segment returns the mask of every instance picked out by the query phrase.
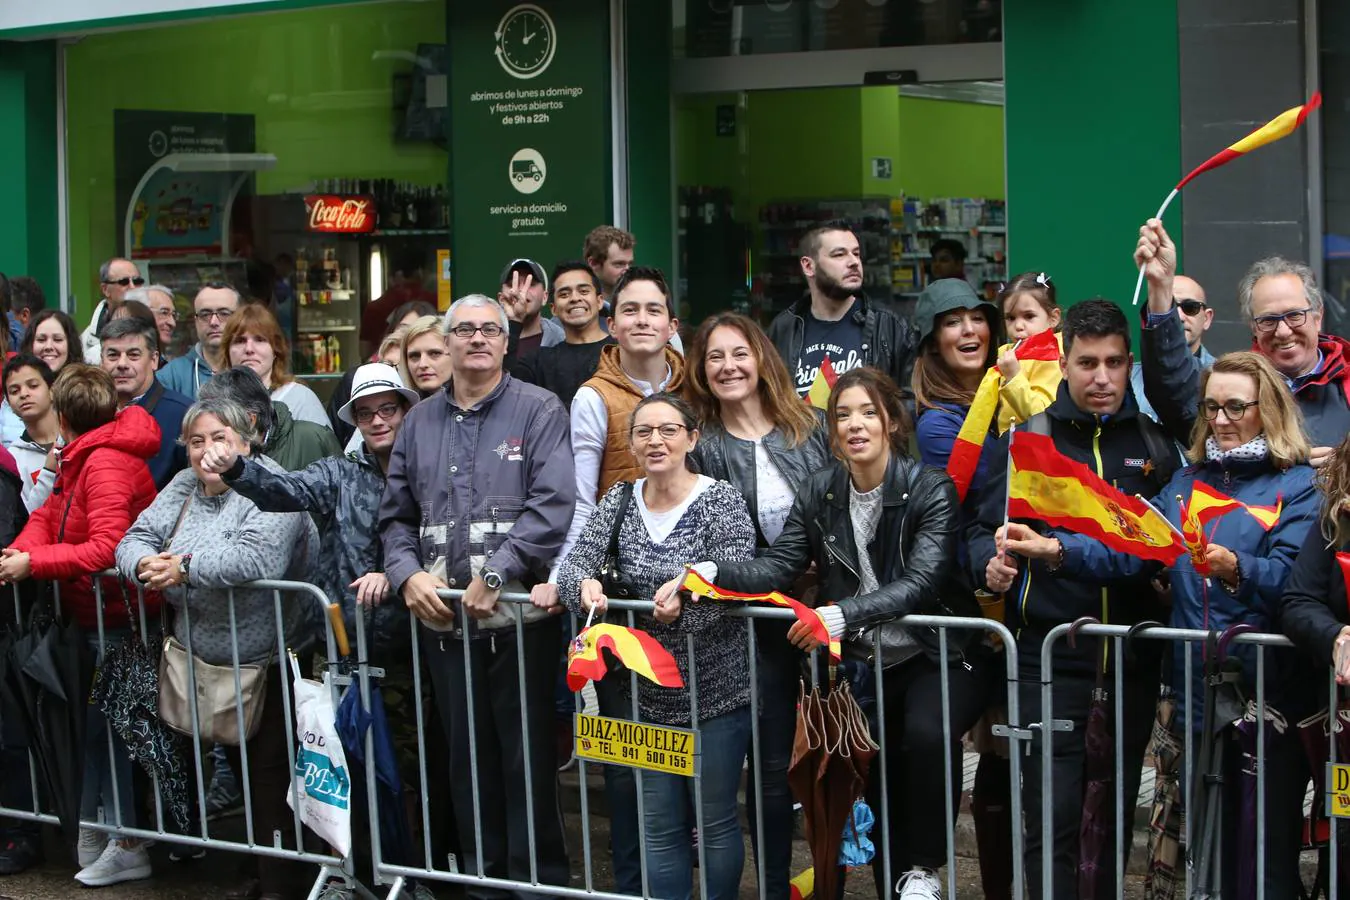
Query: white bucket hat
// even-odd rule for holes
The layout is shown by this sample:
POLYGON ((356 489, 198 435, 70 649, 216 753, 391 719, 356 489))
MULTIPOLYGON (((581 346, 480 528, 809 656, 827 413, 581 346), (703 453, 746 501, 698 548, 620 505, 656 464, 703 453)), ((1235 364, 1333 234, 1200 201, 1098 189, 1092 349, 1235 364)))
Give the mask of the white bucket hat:
POLYGON ((377 362, 362 365, 355 371, 350 398, 338 411, 338 418, 355 428, 354 404, 358 399, 375 394, 390 392, 398 393, 407 400, 410 406, 420 402, 420 395, 406 386, 402 381, 397 369, 384 363, 377 362))

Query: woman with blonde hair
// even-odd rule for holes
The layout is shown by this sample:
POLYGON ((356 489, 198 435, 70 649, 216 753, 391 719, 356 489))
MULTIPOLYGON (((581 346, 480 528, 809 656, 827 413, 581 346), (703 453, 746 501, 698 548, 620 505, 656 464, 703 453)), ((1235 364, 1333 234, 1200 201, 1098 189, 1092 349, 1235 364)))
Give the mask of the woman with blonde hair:
MULTIPOLYGON (((1281 376, 1262 355, 1246 351, 1223 355, 1200 379, 1201 402, 1188 454, 1191 464, 1178 470, 1153 503, 1176 528, 1194 536, 1191 551, 1166 568, 1108 548, 1092 538, 1052 529, 1040 535, 1014 522, 1001 546, 1023 558, 1046 560, 1050 569, 1080 580, 1148 582, 1156 577, 1170 585, 1172 627, 1219 631, 1244 623, 1266 632, 1275 630, 1284 591, 1296 558, 1317 521, 1319 501, 1300 410, 1281 376), (1193 518, 1216 497, 1242 503, 1198 524, 1193 518)), ((1312 710, 1308 692, 1297 688, 1292 654, 1268 650, 1265 654, 1265 691, 1269 744, 1266 755, 1266 897, 1293 897, 1292 886, 1297 886, 1303 794, 1308 772, 1294 724, 1312 710)), ((1185 710, 1185 652, 1179 643, 1171 661, 1171 683, 1176 695, 1177 719, 1198 748, 1202 730, 1204 685, 1200 665, 1192 668, 1190 691, 1195 709, 1185 710)), ((1240 692, 1255 697, 1256 647, 1236 644, 1227 653, 1241 662, 1240 692)), ((1237 810, 1241 751, 1235 746, 1226 754, 1225 803, 1237 810)), ((1236 884, 1239 859, 1253 857, 1234 844, 1222 850, 1224 893, 1236 884)), ((1217 740, 1232 740, 1235 732, 1228 728, 1217 740)))
POLYGON ((289 368, 290 345, 274 315, 261 304, 244 304, 231 314, 224 327, 221 344, 228 351, 230 366, 247 366, 261 378, 273 401, 284 403, 295 419, 314 423, 331 429, 331 424, 322 403, 310 388, 295 380, 289 368))
POLYGON ((436 392, 448 381, 451 374, 451 363, 441 319, 435 316, 427 315, 419 318, 406 326, 401 347, 401 360, 398 367, 404 382, 415 390, 424 398, 436 392))
MULTIPOLYGON (((812 409, 801 401, 784 363, 759 325, 738 313, 721 313, 704 320, 693 338, 686 358, 688 399, 701 424, 701 439, 691 454, 703 475, 731 483, 745 499, 755 527, 757 554, 765 552, 781 534, 799 486, 830 461, 827 432, 812 409)), ((751 755, 749 772, 761 780, 762 816, 753 789, 746 790, 752 838, 763 867, 767 896, 787 896, 789 892, 793 822, 793 800, 787 780, 796 724, 797 687, 804 655, 787 641, 787 621, 754 619, 758 653, 760 744, 751 755)), ((784 586, 794 596, 800 596, 800 586, 784 586)))

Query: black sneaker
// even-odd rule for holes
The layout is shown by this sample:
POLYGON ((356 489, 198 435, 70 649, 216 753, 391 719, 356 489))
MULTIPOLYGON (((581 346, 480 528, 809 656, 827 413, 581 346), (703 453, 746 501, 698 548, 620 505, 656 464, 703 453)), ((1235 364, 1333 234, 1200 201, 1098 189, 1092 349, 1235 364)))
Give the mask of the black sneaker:
POLYGON ((17 875, 27 870, 42 861, 42 856, 39 846, 36 841, 24 838, 8 840, 0 851, 0 875, 17 875))

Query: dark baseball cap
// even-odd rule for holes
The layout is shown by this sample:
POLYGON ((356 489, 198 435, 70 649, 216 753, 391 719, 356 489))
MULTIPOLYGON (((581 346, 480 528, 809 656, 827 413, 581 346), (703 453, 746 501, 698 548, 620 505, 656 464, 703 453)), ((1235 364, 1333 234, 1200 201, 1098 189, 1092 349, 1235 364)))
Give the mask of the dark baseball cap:
POLYGON ((547 275, 539 263, 527 258, 519 258, 514 260, 503 269, 499 280, 499 284, 510 284, 512 272, 518 272, 524 275, 532 276, 534 283, 542 285, 546 292, 549 286, 547 275))
POLYGON ((933 332, 937 316, 957 310, 985 307, 992 331, 997 331, 998 311, 996 306, 976 293, 973 287, 963 279, 946 278, 933 281, 918 298, 915 314, 915 323, 919 330, 921 343, 933 332))

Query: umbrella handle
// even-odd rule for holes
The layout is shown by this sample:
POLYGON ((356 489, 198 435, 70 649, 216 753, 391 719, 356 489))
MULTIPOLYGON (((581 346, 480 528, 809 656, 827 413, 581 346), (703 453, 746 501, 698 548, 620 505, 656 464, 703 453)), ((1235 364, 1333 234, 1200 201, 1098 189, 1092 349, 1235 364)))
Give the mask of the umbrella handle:
POLYGON ((1154 620, 1146 620, 1137 623, 1130 627, 1124 640, 1124 650, 1127 659, 1131 660, 1135 659, 1134 647, 1133 642, 1141 633, 1154 628, 1160 628, 1165 627, 1161 622, 1154 620))
POLYGON ((1101 623, 1097 618, 1089 616, 1083 616, 1074 621, 1070 626, 1067 635, 1067 644, 1072 649, 1076 649, 1078 632, 1081 627, 1088 625, 1096 625, 1101 623))
POLYGON ((1242 634, 1258 631, 1255 627, 1248 623, 1238 623, 1224 630, 1218 639, 1217 650, 1218 662, 1222 662, 1226 657, 1228 645, 1233 639, 1242 634))

